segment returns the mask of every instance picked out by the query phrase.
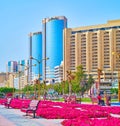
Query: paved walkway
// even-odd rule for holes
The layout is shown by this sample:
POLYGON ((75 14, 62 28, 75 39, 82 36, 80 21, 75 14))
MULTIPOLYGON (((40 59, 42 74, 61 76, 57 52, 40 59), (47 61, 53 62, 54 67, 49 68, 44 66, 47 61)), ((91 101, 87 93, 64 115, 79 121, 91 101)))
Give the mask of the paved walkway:
POLYGON ((11 122, 2 116, 0 116, 0 126, 15 126, 15 124, 11 122))
POLYGON ((61 123, 62 119, 50 119, 38 118, 34 119, 28 116, 26 117, 27 116, 22 116, 26 114, 22 112, 18 109, 8 109, 3 106, 0 105, 0 126, 61 126, 61 123))

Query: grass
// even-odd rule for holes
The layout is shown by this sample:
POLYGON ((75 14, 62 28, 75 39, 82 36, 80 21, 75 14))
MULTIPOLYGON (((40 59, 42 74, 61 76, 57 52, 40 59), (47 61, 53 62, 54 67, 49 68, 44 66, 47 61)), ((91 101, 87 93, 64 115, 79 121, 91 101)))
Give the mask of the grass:
MULTIPOLYGON (((82 102, 91 102, 91 99, 89 98, 82 98, 82 102)), ((118 99, 111 99, 111 102, 118 102, 118 99)))
POLYGON ((91 102, 91 99, 86 97, 80 99, 82 100, 80 101, 85 102, 91 102))
MULTIPOLYGON (((91 99, 87 97, 85 97, 81 98, 82 103, 83 102, 86 102, 91 103, 91 99)), ((63 102, 65 100, 62 98, 58 98, 60 99, 57 99, 54 101, 58 101, 63 102)), ((111 102, 118 102, 118 99, 111 99, 111 102)))
POLYGON ((111 102, 118 102, 118 99, 111 99, 111 102))

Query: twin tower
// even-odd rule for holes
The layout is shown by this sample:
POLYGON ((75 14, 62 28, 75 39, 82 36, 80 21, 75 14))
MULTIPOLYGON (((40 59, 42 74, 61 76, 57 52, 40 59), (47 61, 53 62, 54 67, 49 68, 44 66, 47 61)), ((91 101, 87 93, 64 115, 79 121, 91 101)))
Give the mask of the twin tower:
POLYGON ((30 72, 35 76, 37 77, 35 78, 40 77, 39 79, 44 80, 49 83, 51 83, 55 82, 55 72, 54 74, 55 68, 56 66, 60 66, 60 65, 63 60, 63 53, 64 49, 63 44, 63 32, 64 28, 67 28, 67 21, 66 17, 62 16, 60 16, 56 17, 46 18, 42 20, 42 31, 40 32, 30 33, 29 35, 30 51, 29 55, 33 58, 30 60, 30 65, 36 64, 36 67, 32 67, 30 72), (47 59, 49 60, 46 60, 47 59))

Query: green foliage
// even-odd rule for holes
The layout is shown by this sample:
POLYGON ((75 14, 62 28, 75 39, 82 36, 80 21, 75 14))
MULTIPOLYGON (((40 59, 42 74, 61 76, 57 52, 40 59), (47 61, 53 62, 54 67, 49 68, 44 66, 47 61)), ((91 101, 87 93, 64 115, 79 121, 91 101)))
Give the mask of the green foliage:
POLYGON ((84 73, 83 69, 82 65, 81 65, 77 67, 77 71, 75 73, 75 78, 72 82, 72 91, 75 93, 83 92, 84 90, 83 81, 84 83, 86 79, 84 78, 86 78, 85 71, 84 73))
POLYGON ((65 81, 64 86, 64 93, 67 94, 69 93, 69 85, 68 81, 65 81))
POLYGON ((66 94, 70 93, 69 91, 71 86, 71 91, 72 91, 71 93, 81 94, 82 95, 91 88, 91 87, 94 82, 94 80, 91 75, 87 78, 87 77, 84 70, 83 71, 83 66, 81 65, 76 68, 77 70, 77 71, 73 73, 74 72, 68 71, 68 74, 69 76, 67 81, 64 81, 60 83, 46 85, 44 82, 40 84, 40 87, 39 87, 39 84, 37 84, 26 86, 23 88, 23 91, 26 92, 28 91, 34 93, 35 89, 38 93, 39 88, 40 88, 40 95, 43 95, 46 90, 46 92, 50 90, 48 89, 53 89, 55 91, 59 93, 57 94, 66 94))
POLYGON ((82 96, 86 91, 89 91, 94 82, 94 80, 92 76, 90 74, 87 79, 87 75, 86 75, 84 70, 83 69, 82 65, 81 65, 77 67, 77 71, 74 73, 75 77, 74 81, 73 79, 72 82, 72 92, 77 93, 78 94, 79 92, 82 96))
POLYGON ((54 84, 54 90, 60 94, 62 94, 62 83, 56 83, 58 84, 54 84))
POLYGON ((81 65, 77 67, 77 71, 75 73, 75 79, 77 83, 80 83, 81 81, 85 76, 85 71, 84 73, 83 69, 82 65, 81 65))
POLYGON ((95 81, 91 75, 90 74, 87 82, 86 91, 87 89, 87 91, 91 88, 95 81))
POLYGON ((21 90, 25 93, 28 91, 33 91, 34 90, 34 86, 32 85, 27 85, 21 90))
MULTIPOLYGON (((13 92, 13 88, 3 87, 1 87, 0 90, 1 93, 12 93, 13 92)), ((14 90, 15 92, 15 89, 14 90)))
POLYGON ((110 90, 112 94, 118 94, 118 88, 111 88, 111 90, 110 90))

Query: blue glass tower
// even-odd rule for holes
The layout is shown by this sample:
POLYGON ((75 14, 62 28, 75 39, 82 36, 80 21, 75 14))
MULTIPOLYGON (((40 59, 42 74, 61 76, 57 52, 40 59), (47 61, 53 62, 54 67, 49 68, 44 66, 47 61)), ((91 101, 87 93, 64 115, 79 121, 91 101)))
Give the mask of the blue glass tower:
POLYGON ((19 61, 18 62, 18 71, 21 72, 22 72, 26 75, 30 74, 29 73, 29 60, 21 60, 19 61))
POLYGON ((32 34, 30 34, 30 56, 34 58, 30 60, 30 65, 33 66, 31 65, 36 64, 36 66, 32 67, 33 68, 29 71, 31 72, 33 72, 31 73, 35 76, 34 77, 38 78, 39 74, 42 75, 42 62, 40 65, 37 61, 38 59, 39 62, 42 58, 42 33, 40 32, 36 32, 32 34), (36 58, 37 60, 35 60, 36 58))
POLYGON ((16 72, 17 72, 18 68, 17 67, 17 61, 8 61, 6 67, 6 72, 13 72, 11 73, 16 72))
POLYGON ((43 70, 44 74, 43 72, 44 78, 45 80, 49 80, 50 81, 54 79, 54 67, 60 65, 63 60, 63 29, 67 27, 67 20, 64 16, 61 16, 57 17, 47 18, 43 19, 43 31, 42 29, 43 33, 43 58, 49 57, 49 60, 45 60, 44 63, 43 70))

